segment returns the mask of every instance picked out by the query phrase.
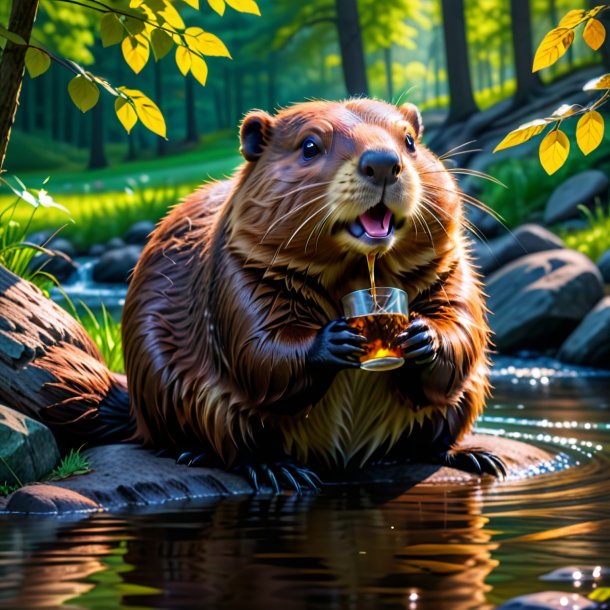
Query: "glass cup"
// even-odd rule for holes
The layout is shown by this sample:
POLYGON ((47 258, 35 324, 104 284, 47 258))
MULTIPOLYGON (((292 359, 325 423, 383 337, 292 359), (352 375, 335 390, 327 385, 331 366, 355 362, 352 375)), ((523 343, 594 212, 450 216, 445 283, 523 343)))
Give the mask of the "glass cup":
POLYGON ((392 345, 394 338, 407 328, 409 322, 408 315, 408 298, 406 292, 398 288, 386 287, 379 287, 374 290, 370 289, 359 290, 345 295, 342 299, 344 314, 349 324, 369 341, 363 346, 366 351, 360 358, 360 368, 371 371, 387 371, 401 367, 404 361, 400 348, 392 345))

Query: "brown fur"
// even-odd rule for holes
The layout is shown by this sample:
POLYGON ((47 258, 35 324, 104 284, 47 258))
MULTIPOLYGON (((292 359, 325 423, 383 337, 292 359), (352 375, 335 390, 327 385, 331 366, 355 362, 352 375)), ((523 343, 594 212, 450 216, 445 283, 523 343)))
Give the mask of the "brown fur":
POLYGON ((405 150, 405 133, 420 136, 419 115, 411 104, 398 108, 378 101, 359 99, 342 102, 311 102, 284 109, 272 118, 260 111, 245 119, 262 122, 266 145, 259 159, 244 163, 232 179, 205 185, 172 210, 156 229, 133 274, 123 317, 125 357, 130 396, 140 435, 150 444, 211 448, 229 465, 242 455, 265 451, 268 438, 279 439, 284 452, 306 464, 343 465, 388 451, 417 425, 428 421, 437 430, 446 421, 455 441, 469 431, 483 407, 488 390, 487 357, 488 333, 480 284, 470 262, 458 187, 439 161, 418 140, 414 154, 405 150), (423 316, 438 332, 443 353, 455 363, 459 381, 451 396, 440 396, 407 366, 387 374, 344 369, 323 387, 321 397, 295 414, 277 414, 274 406, 324 382, 314 378, 305 365, 305 355, 320 327, 341 315, 340 298, 349 291, 370 286, 364 255, 371 249, 338 228, 378 202, 379 196, 356 172, 357 162, 363 151, 382 147, 397 151, 403 168, 397 183, 385 193, 385 203, 395 214, 397 226, 392 244, 379 250, 376 269, 377 285, 402 287, 409 294, 411 314, 423 316), (315 133, 326 153, 308 163, 301 160, 300 145, 304 138, 315 133), (397 382, 397 375, 412 376, 412 385, 397 382))

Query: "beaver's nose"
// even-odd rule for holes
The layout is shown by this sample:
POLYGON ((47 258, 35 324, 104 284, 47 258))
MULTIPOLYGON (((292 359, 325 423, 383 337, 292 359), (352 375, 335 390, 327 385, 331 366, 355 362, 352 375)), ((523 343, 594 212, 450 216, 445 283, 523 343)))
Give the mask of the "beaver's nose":
POLYGON ((388 150, 370 150, 363 153, 358 164, 358 169, 361 175, 373 184, 380 186, 384 184, 389 185, 396 182, 401 171, 400 160, 398 156, 395 152, 388 150))

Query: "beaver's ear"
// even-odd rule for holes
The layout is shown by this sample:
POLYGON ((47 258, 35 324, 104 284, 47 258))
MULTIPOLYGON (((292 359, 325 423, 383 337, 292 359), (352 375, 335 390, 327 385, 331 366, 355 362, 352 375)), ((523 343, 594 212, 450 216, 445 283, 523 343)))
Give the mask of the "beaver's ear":
POLYGON ((409 103, 405 103, 399 107, 400 112, 402 113, 405 118, 412 126, 415 131, 418 140, 420 139, 424 132, 422 117, 420 112, 418 108, 413 104, 409 103))
POLYGON ((240 152, 247 161, 256 161, 262 154, 264 147, 270 140, 272 130, 273 118, 266 112, 259 110, 255 110, 248 113, 242 122, 240 132, 241 143, 240 152))

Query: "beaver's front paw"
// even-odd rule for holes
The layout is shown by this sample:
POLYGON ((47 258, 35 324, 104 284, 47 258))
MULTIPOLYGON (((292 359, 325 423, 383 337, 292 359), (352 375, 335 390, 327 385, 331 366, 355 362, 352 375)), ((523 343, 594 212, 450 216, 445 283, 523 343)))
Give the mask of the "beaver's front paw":
POLYGON ((234 471, 245 476, 257 493, 264 487, 270 487, 276 495, 285 490, 293 491, 299 494, 310 491, 319 493, 322 482, 316 474, 307 468, 296 464, 289 460, 283 460, 278 462, 241 464, 234 467, 234 471))
POLYGON ((427 365, 434 361, 438 356, 440 342, 436 330, 424 319, 420 317, 416 317, 410 323, 406 330, 396 337, 394 344, 402 350, 403 356, 407 361, 412 361, 420 365, 427 365))
POLYGON ((489 474, 499 479, 505 478, 507 475, 506 467, 502 459, 490 452, 482 449, 469 448, 467 449, 454 449, 442 454, 439 458, 439 462, 443 465, 470 473, 480 475, 485 474, 489 474))
POLYGON ((329 323, 320 330, 311 347, 308 354, 308 364, 318 367, 345 368, 359 368, 359 359, 365 352, 362 346, 368 340, 347 324, 346 318, 340 318, 329 323))

